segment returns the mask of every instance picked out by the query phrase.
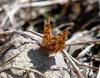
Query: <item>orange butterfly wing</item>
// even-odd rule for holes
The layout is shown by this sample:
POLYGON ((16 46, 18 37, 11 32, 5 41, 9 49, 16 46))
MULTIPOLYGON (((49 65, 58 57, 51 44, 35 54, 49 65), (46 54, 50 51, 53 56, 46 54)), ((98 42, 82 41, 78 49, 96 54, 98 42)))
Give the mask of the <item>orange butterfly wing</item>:
POLYGON ((43 34, 43 38, 42 45, 44 46, 50 41, 51 37, 51 29, 50 20, 46 20, 48 21, 45 21, 44 30, 43 34))
POLYGON ((59 35, 53 36, 51 34, 52 30, 51 29, 50 20, 46 20, 48 21, 45 21, 44 30, 42 44, 42 49, 46 51, 43 52, 46 54, 50 54, 55 52, 62 51, 64 49, 65 45, 65 39, 68 34, 68 32, 64 31, 64 32, 57 34, 59 35))
POLYGON ((64 49, 65 43, 65 39, 68 34, 65 30, 64 32, 60 33, 56 36, 56 40, 55 51, 57 52, 58 51, 62 51, 64 49))

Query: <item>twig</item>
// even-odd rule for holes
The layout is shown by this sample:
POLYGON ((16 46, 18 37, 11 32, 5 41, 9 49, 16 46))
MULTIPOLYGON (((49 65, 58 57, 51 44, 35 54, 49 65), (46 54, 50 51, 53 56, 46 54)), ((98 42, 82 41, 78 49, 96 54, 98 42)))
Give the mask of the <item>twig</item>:
POLYGON ((86 47, 83 51, 78 54, 77 59, 81 58, 82 57, 87 53, 90 52, 91 48, 95 45, 93 44, 89 45, 91 46, 86 47))
POLYGON ((11 67, 0 67, 0 73, 7 70, 11 69, 11 67))
POLYGON ((97 26, 93 28, 89 31, 84 31, 73 35, 70 39, 66 41, 66 45, 68 43, 72 43, 76 41, 79 41, 79 39, 85 36, 94 32, 99 29, 100 29, 100 25, 97 26))
POLYGON ((73 45, 77 45, 90 44, 100 44, 100 39, 96 40, 85 41, 75 42, 73 42, 67 43, 67 41, 65 42, 66 46, 73 45))
MULTIPOLYGON (((3 7, 6 12, 7 16, 5 17, 5 20, 2 22, 2 24, 1 24, 3 26, 9 17, 10 22, 14 28, 17 26, 16 20, 15 20, 14 14, 13 14, 13 10, 11 10, 12 8, 9 7, 8 5, 5 5, 3 7)), ((12 7, 15 7, 13 4, 12 7)), ((16 5, 16 4, 15 4, 16 5)), ((16 6, 17 7, 17 6, 16 6)), ((14 8, 13 9, 14 9, 14 8)))
POLYGON ((3 7, 5 10, 7 15, 4 19, 1 24, 2 27, 1 28, 3 27, 8 19, 9 18, 11 23, 13 27, 16 27, 17 25, 16 21, 14 17, 15 14, 22 8, 36 7, 42 7, 56 4, 61 4, 68 3, 68 0, 62 0, 64 1, 60 0, 57 0, 53 1, 45 1, 37 2, 33 2, 29 3, 31 2, 25 3, 19 3, 16 1, 12 6, 4 5, 3 7), (11 8, 12 7, 14 8, 11 8))
POLYGON ((65 27, 66 27, 66 30, 68 30, 74 25, 71 21, 70 23, 64 23, 60 25, 59 26, 54 28, 53 31, 58 33, 59 31, 60 33, 60 28, 65 27))
POLYGON ((64 1, 60 0, 55 0, 53 1, 45 1, 37 2, 25 3, 20 4, 20 5, 22 8, 31 7, 42 7, 51 5, 58 4, 64 4, 69 2, 69 0, 62 0, 64 1))
MULTIPOLYGON (((0 35, 1 39, 3 37, 5 37, 5 35, 12 34, 17 34, 22 36, 26 38, 30 38, 32 40, 37 42, 37 44, 40 44, 40 42, 33 37, 35 36, 30 35, 25 32, 19 31, 7 31, 0 33, 0 35)), ((38 35, 36 36, 42 37, 42 34, 38 33, 34 31, 28 31, 26 32, 30 32, 34 35, 38 35)), ((32 41, 31 43, 33 43, 32 41)))
POLYGON ((39 35, 37 36, 43 37, 43 35, 37 32, 28 30, 27 32, 31 32, 32 34, 39 35))
POLYGON ((92 69, 95 70, 99 70, 97 69, 99 68, 88 65, 83 64, 78 61, 69 54, 66 52, 71 59, 76 63, 81 66, 87 67, 92 69))
POLYGON ((79 77, 82 78, 86 78, 84 76, 80 71, 80 70, 74 62, 69 56, 67 52, 64 50, 63 51, 64 55, 66 55, 66 56, 76 71, 79 77))
POLYGON ((65 26, 73 26, 75 24, 72 22, 68 23, 64 23, 60 25, 57 27, 55 27, 59 29, 65 26))
MULTIPOLYGON (((25 51, 21 51, 15 55, 14 54, 12 58, 11 56, 8 60, 7 58, 7 61, 5 61, 0 65, 3 67, 9 63, 11 63, 12 62, 14 58, 18 57, 20 54, 24 52, 25 51)), ((27 43, 23 43, 21 46, 26 44, 27 43)), ((27 48, 25 47, 23 50, 25 50, 27 48)))
POLYGON ((100 25, 99 25, 95 27, 94 27, 89 31, 85 34, 89 34, 99 29, 100 29, 100 25))
POLYGON ((0 12, 2 12, 4 10, 3 7, 0 7, 0 12))
MULTIPOLYGON (((42 44, 39 42, 40 41, 36 39, 32 36, 23 32, 15 31, 12 32, 18 34, 19 34, 25 37, 26 38, 30 38, 31 40, 36 41, 37 44, 40 45, 42 44)), ((34 31, 35 32, 31 31, 27 31, 30 32, 34 35, 36 35, 40 37, 42 37, 42 34, 38 33, 34 31)), ((35 44, 32 42, 31 42, 31 43, 35 44)))
POLYGON ((2 58, 7 51, 15 45, 11 44, 10 45, 6 47, 0 51, 0 59, 2 59, 2 58))
POLYGON ((6 67, 4 68, 0 68, 0 72, 1 72, 12 69, 16 69, 29 71, 36 73, 45 78, 46 78, 42 73, 37 70, 33 69, 30 69, 18 67, 6 67))
POLYGON ((2 27, 5 26, 6 22, 7 22, 9 17, 7 16, 5 16, 1 24, 1 27, 0 28, 4 28, 2 27))
POLYGON ((100 78, 100 65, 99 68, 98 73, 96 78, 100 78))
POLYGON ((92 19, 87 22, 87 23, 83 25, 81 29, 83 30, 84 29, 92 23, 97 21, 99 21, 94 18, 92 18, 92 19))
POLYGON ((16 67, 11 67, 14 69, 24 70, 29 71, 36 73, 45 78, 46 78, 42 73, 37 70, 33 69, 26 68, 16 67))

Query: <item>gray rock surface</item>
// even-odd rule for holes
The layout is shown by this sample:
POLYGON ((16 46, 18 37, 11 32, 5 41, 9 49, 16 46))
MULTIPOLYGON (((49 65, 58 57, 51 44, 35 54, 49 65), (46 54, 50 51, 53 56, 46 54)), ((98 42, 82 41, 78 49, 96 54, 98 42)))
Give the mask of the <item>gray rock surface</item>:
POLYGON ((34 36, 32 33, 26 32, 25 33, 21 32, 17 32, 15 31, 10 40, 3 45, 4 46, 12 46, 9 49, 4 52, 4 55, 3 53, 1 58, 0 56, 1 67, 0 65, 0 78, 44 78, 44 75, 47 78, 70 78, 69 75, 68 71, 67 70, 67 66, 61 53, 59 52, 55 54, 53 54, 50 56, 49 57, 43 54, 39 48, 40 47, 34 39, 36 39, 40 42, 41 42, 41 38, 38 36, 34 34, 34 36))

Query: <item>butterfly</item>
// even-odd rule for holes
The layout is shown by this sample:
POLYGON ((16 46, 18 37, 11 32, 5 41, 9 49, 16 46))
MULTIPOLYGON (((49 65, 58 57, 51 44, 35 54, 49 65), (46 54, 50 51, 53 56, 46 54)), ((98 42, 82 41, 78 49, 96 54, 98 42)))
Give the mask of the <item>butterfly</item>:
POLYGON ((52 35, 52 31, 50 21, 50 19, 46 20, 44 24, 44 28, 42 40, 42 47, 41 47, 43 51, 43 53, 44 53, 48 55, 53 53, 57 53, 58 51, 62 51, 64 49, 65 45, 65 39, 68 34, 68 32, 67 31, 63 31, 63 32, 56 35, 52 35))

